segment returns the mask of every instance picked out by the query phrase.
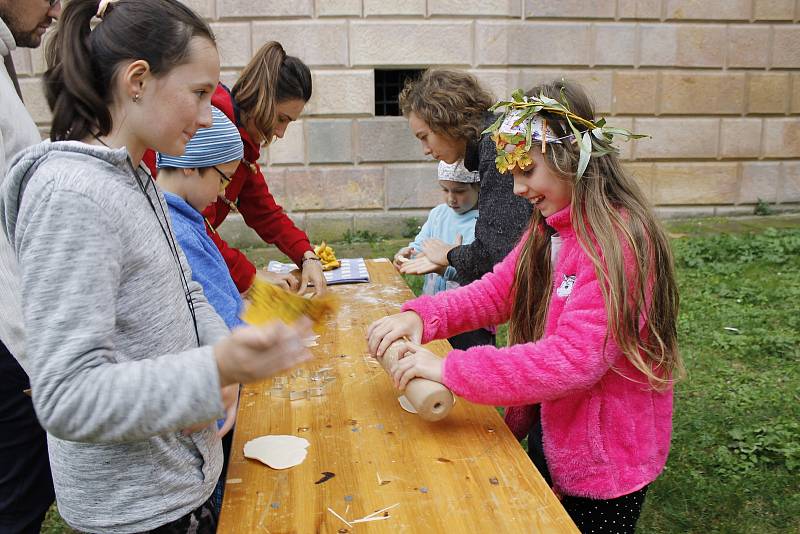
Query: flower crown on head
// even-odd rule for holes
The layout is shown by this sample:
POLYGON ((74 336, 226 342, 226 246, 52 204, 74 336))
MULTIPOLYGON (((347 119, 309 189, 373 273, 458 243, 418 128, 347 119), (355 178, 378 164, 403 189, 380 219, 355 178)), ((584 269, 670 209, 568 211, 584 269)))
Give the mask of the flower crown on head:
POLYGON ((538 97, 526 97, 521 89, 512 92, 511 100, 499 101, 491 107, 490 111, 502 111, 500 117, 482 133, 491 133, 498 154, 495 161, 498 172, 505 173, 517 167, 522 168, 533 164, 529 151, 533 142, 540 142, 543 155, 548 143, 561 144, 565 142, 578 143, 581 152, 575 180, 580 179, 585 171, 592 155, 599 156, 611 153, 618 153, 617 149, 611 144, 615 135, 628 140, 650 136, 633 133, 623 128, 606 125, 604 118, 593 122, 572 112, 562 89, 561 101, 548 97, 541 93, 538 97), (543 111, 552 114, 563 116, 569 126, 571 133, 561 137, 556 136, 552 129, 548 127, 546 118, 537 114, 543 111))

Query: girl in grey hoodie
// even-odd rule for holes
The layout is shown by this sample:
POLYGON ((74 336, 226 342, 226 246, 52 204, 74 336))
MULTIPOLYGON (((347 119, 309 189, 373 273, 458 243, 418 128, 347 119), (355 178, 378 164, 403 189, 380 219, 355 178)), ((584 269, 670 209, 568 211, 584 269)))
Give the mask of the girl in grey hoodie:
POLYGON ((179 156, 196 129, 211 125, 210 99, 219 77, 219 58, 210 29, 200 18, 176 0, 73 0, 65 5, 59 27, 47 50, 46 94, 53 113, 52 139, 20 153, 12 163, 0 196, 0 221, 20 264, 24 322, 29 335, 24 367, 29 370, 36 413, 46 431, 59 510, 70 526, 85 532, 214 532, 216 519, 210 500, 223 461, 214 421, 224 414, 221 388, 270 376, 309 358, 301 339, 308 334, 308 324, 242 328, 231 334, 203 296, 174 237, 163 197, 139 161, 147 147, 179 156))

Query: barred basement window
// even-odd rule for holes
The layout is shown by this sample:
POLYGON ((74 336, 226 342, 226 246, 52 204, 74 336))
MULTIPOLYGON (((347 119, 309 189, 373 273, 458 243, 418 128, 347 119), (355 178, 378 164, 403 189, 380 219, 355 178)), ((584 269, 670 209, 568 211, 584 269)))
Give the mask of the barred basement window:
POLYGON ((400 116, 401 113, 398 101, 398 97, 407 79, 415 79, 422 73, 422 69, 386 70, 376 69, 374 74, 375 86, 375 116, 400 116))

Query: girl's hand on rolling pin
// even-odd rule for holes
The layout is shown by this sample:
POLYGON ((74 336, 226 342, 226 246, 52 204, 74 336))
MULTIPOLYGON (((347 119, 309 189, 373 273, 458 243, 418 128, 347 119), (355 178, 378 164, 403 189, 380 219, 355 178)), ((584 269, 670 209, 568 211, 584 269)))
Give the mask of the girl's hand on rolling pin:
POLYGON ((312 335, 311 322, 308 318, 301 318, 292 326, 276 321, 263 326, 246 326, 234 329, 232 333, 214 346, 214 353, 222 387, 236 383, 249 383, 273 376, 311 359, 312 355, 305 346, 303 340, 312 335))
POLYGON ((408 311, 397 314, 391 315, 375 321, 369 326, 367 331, 368 349, 371 354, 377 357, 382 357, 387 348, 395 341, 404 337, 408 337, 413 343, 420 343, 423 331, 423 323, 421 317, 415 312, 411 311, 408 311))
POLYGON ((395 386, 400 390, 404 390, 410 380, 416 377, 421 377, 441 383, 443 372, 443 359, 417 344, 408 342, 405 345, 405 353, 391 369, 391 374, 393 378, 395 386))

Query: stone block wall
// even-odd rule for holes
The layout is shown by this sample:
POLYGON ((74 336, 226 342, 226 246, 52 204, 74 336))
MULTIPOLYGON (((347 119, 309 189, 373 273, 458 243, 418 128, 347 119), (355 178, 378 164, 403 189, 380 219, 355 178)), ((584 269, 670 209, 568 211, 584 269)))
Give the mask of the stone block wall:
MULTIPOLYGON (((285 137, 264 153, 268 184, 288 213, 318 241, 361 229, 396 235, 404 228, 403 219, 423 216, 439 201, 434 163, 426 158, 403 118, 374 116, 374 68, 423 68, 431 65, 464 69, 474 74, 498 97, 549 79, 564 77, 582 83, 593 97, 598 111, 612 123, 653 136, 621 146, 626 163, 664 216, 750 213, 759 198, 789 210, 800 206, 800 0, 305 0, 190 0, 185 2, 208 19, 217 35, 225 82, 231 84, 252 53, 268 40, 277 40, 312 67, 315 91, 302 120, 290 126, 285 137)), ((27 103, 44 132, 50 116, 38 80, 44 68, 42 51, 19 50, 14 55, 27 103)))

